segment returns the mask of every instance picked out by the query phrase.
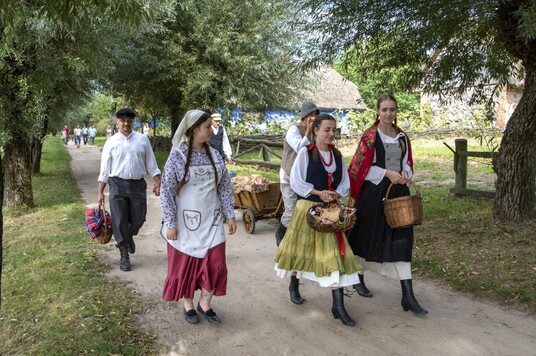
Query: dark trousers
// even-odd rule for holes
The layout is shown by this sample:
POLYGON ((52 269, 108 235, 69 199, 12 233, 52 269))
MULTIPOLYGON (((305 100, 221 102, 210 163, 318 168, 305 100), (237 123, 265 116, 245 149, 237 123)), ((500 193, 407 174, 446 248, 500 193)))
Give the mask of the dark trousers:
POLYGON ((109 199, 110 211, 112 218, 112 226, 114 238, 116 242, 116 246, 128 244, 132 240, 132 236, 137 235, 146 220, 147 206, 147 202, 146 191, 147 185, 144 179, 136 180, 126 180, 115 177, 111 177, 108 182, 109 186, 109 199))

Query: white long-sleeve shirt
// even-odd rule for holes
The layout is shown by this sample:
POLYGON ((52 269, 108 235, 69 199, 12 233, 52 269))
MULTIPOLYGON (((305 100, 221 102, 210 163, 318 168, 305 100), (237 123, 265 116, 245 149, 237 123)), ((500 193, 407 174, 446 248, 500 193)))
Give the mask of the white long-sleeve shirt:
POLYGON ((162 173, 159 169, 149 140, 146 136, 134 131, 127 137, 121 133, 112 136, 106 141, 102 151, 100 173, 98 179, 99 182, 107 183, 110 177, 117 177, 123 179, 130 179, 137 180, 141 179, 148 173, 153 177, 162 173))
MULTIPOLYGON (((285 139, 290 146, 294 151, 298 153, 302 147, 306 147, 311 143, 306 135, 302 137, 297 126, 294 124, 289 127, 289 128, 285 136, 285 139)), ((290 183, 285 177, 285 172, 283 168, 280 169, 280 183, 290 183)))
MULTIPOLYGON (((314 188, 313 184, 306 181, 307 169, 309 162, 308 152, 306 147, 302 147, 299 151, 291 171, 290 178, 290 185, 293 191, 298 195, 307 198, 311 193, 314 188)), ((342 178, 336 190, 342 198, 346 197, 349 194, 350 184, 349 176, 343 160, 341 160, 342 164, 342 178)), ((329 167, 324 166, 328 173, 334 173, 337 169, 335 158, 329 167)), ((330 151, 319 151, 326 162, 329 161, 330 155, 330 151)))

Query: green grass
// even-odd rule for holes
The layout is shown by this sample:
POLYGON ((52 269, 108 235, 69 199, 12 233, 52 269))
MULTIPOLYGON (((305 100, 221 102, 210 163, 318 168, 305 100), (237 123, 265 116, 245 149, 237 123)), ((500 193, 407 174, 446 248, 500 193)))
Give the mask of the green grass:
MULTIPOLYGON (((440 142, 428 140, 414 140, 415 182, 419 185, 423 198, 425 220, 423 225, 415 228, 415 241, 413 265, 415 275, 440 281, 457 290, 471 294, 475 297, 490 300, 525 311, 531 314, 536 314, 536 240, 533 235, 536 230, 536 220, 528 221, 521 224, 509 223, 499 223, 492 218, 492 200, 478 197, 459 197, 452 195, 449 191, 454 185, 453 154, 445 147, 449 154, 445 155, 441 152, 440 142)), ((468 188, 494 191, 495 177, 490 160, 478 159, 468 161, 468 188)), ((470 145, 468 150, 483 151, 479 146, 470 145)))
POLYGON ((105 144, 107 138, 104 136, 97 136, 95 139, 95 145, 99 147, 100 147, 104 146, 104 142, 105 144))
POLYGON ((99 260, 99 246, 91 241, 84 227, 84 206, 71 175, 69 168, 70 157, 59 138, 48 138, 45 142, 43 151, 42 172, 34 176, 33 185, 36 208, 26 212, 9 213, 5 219, 4 234, 4 262, 2 280, 2 303, 0 343, 0 355, 36 354, 65 355, 92 353, 99 354, 152 354, 152 336, 140 332, 134 327, 133 316, 144 311, 144 303, 135 292, 120 282, 107 280, 104 276, 109 267, 99 260))

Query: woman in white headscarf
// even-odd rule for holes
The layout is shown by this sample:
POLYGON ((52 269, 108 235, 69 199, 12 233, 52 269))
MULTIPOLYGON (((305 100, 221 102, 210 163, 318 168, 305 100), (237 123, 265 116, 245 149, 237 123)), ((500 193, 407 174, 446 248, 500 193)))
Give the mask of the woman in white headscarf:
POLYGON ((225 253, 225 236, 223 224, 224 215, 227 220, 229 234, 235 234, 236 224, 234 212, 234 197, 230 176, 220 155, 206 143, 212 138, 212 120, 209 114, 200 110, 189 110, 182 120, 173 138, 173 147, 165 165, 161 187, 161 208, 163 216, 162 234, 168 243, 168 271, 163 292, 163 299, 169 301, 184 300, 184 318, 189 323, 194 324, 199 322, 198 312, 213 324, 218 324, 222 321, 210 306, 213 295, 221 296, 226 294, 227 272, 225 253), (193 300, 195 291, 201 289, 201 297, 195 309, 193 300))

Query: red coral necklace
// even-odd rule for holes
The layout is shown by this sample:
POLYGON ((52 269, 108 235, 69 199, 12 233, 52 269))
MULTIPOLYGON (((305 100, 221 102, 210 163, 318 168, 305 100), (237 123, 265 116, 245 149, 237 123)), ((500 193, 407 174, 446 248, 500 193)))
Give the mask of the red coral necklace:
POLYGON ((321 161, 325 167, 328 167, 332 165, 333 161, 333 152, 330 145, 328 148, 330 154, 329 163, 328 163, 324 160, 323 156, 318 147, 318 146, 315 145, 315 147, 321 160, 321 161))
MULTIPOLYGON (((330 159, 328 164, 324 159, 323 156, 318 147, 318 146, 314 145, 317 151, 321 161, 323 163, 324 167, 330 167, 333 163, 333 156, 332 145, 329 145, 328 147, 330 154, 330 159)), ((328 173, 328 190, 333 191, 332 185, 333 181, 333 173, 328 173)))

